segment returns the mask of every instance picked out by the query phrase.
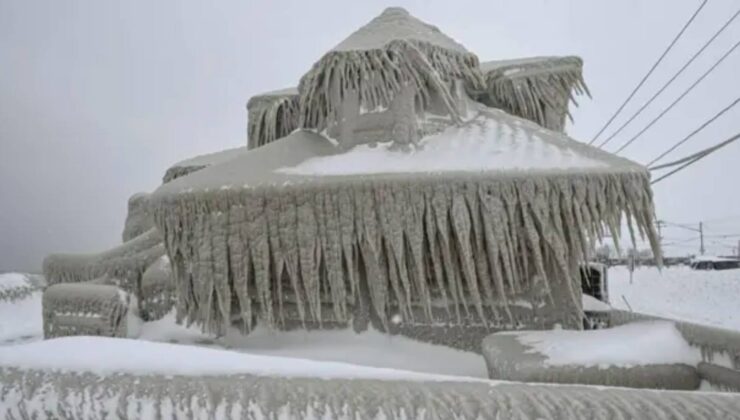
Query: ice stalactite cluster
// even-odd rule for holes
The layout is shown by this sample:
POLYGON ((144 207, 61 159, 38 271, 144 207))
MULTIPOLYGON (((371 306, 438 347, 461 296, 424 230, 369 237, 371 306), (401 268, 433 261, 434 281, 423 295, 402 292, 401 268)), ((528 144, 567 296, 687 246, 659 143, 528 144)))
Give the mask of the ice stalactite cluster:
POLYGON ((536 288, 550 298, 558 292, 569 296, 563 303, 580 315, 580 286, 578 264, 586 261, 595 241, 610 235, 617 238, 624 219, 648 240, 659 255, 653 223, 653 211, 648 172, 639 170, 612 173, 595 170, 588 173, 534 176, 514 173, 492 177, 485 173, 407 174, 326 179, 319 183, 208 190, 158 196, 152 203, 157 225, 164 236, 178 290, 178 316, 188 323, 199 323, 207 331, 222 333, 231 323, 233 313, 240 317, 247 330, 257 316, 269 325, 280 325, 285 295, 293 296, 302 321, 321 324, 323 319, 350 320, 350 306, 366 286, 372 311, 387 326, 391 307, 408 320, 419 307, 426 322, 438 301, 455 317, 474 315, 484 324, 509 317, 510 299, 536 288), (331 302, 330 313, 320 303, 331 302))
POLYGON ((369 379, 342 379, 296 378, 243 375, 202 376, 122 374, 103 376, 85 372, 43 371, 0 366, 0 415, 10 419, 35 418, 41 419, 74 418, 147 419, 174 418, 205 419, 498 419, 523 420, 549 419, 553 420, 660 419, 690 420, 709 419, 740 420, 740 398, 731 394, 645 390, 564 385, 559 386, 500 382, 404 381, 369 379))
POLYGON ((166 255, 161 257, 144 272, 141 282, 141 295, 139 301, 139 306, 141 318, 146 321, 151 321, 163 318, 174 307, 176 298, 174 281, 172 275, 169 259, 166 255))
POLYGON ((248 115, 248 134, 247 149, 253 149, 264 145, 289 134, 298 127, 299 117, 299 98, 297 90, 293 89, 267 93, 251 97, 247 105, 248 115))
POLYGON ((128 210, 122 237, 124 242, 131 240, 144 233, 153 227, 153 221, 149 211, 148 202, 149 198, 147 193, 138 193, 129 198, 128 203, 128 210))
POLYGON ((500 108, 511 114, 530 120, 544 127, 557 131, 564 131, 566 115, 572 120, 568 107, 570 102, 575 103, 574 95, 590 94, 582 76, 582 60, 578 57, 571 56, 567 57, 547 57, 513 60, 496 61, 480 64, 486 80, 486 93, 481 96, 481 100, 491 106, 500 108))
POLYGON ((85 282, 101 278, 107 278, 115 282, 124 290, 138 295, 141 276, 148 267, 165 253, 164 247, 161 236, 156 228, 152 227, 144 233, 116 247, 98 254, 53 254, 44 259, 43 268, 48 284, 85 282))
POLYGON ((440 99, 454 120, 460 120, 452 91, 454 80, 463 81, 468 87, 480 89, 485 85, 478 64, 478 58, 434 27, 422 22, 411 16, 403 9, 389 8, 321 58, 301 80, 299 85, 300 99, 300 126, 321 131, 332 123, 340 121, 339 113, 346 97, 351 94, 352 100, 357 99, 361 108, 371 110, 379 108, 388 108, 396 95, 408 86, 413 86, 415 105, 423 112, 434 96, 440 99))

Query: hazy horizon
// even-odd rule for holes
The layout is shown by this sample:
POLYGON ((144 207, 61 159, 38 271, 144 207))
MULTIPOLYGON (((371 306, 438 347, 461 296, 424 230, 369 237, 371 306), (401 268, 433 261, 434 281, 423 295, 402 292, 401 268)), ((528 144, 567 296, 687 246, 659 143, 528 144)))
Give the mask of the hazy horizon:
MULTIPOLYGON (((577 55, 583 57, 585 80, 594 98, 580 97, 567 133, 578 140, 588 141, 623 100, 698 6, 699 0, 622 1, 594 2, 585 0, 504 2, 380 1, 361 2, 323 1, 309 2, 227 1, 215 3, 130 1, 121 3, 0 0, 0 199, 0 270, 38 271, 44 256, 53 252, 100 252, 120 243, 128 197, 137 192, 155 190, 168 167, 179 160, 246 144, 246 103, 251 95, 294 85, 322 54, 388 6, 399 5, 462 43, 482 61, 544 55, 577 55)), ((734 181, 740 174, 740 144, 733 144, 661 183, 654 190, 658 218, 678 223, 706 223, 708 253, 728 253, 740 235, 740 196, 736 195, 734 181)), ((740 51, 735 51, 717 70, 622 155, 645 164, 740 95, 740 51)), ((736 0, 718 0, 708 3, 688 31, 609 132, 614 129, 645 101, 738 9, 736 0)), ((740 39, 740 22, 734 22, 684 74, 643 114, 605 149, 612 151, 638 131, 740 39)), ((734 109, 669 157, 678 158, 730 137, 739 130, 740 109, 734 109)), ((690 231, 668 228, 663 232, 676 254, 699 249, 690 231)))

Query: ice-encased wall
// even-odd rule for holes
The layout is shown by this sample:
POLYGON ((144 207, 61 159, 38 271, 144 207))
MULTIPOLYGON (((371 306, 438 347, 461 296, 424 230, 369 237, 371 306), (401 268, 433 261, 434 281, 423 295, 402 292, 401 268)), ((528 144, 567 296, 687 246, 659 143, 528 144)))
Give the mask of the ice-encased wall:
POLYGON ((558 296, 559 322, 578 329, 580 324, 580 285, 578 265, 587 260, 592 244, 609 233, 616 237, 626 216, 657 249, 649 175, 638 170, 619 173, 590 173, 534 176, 516 173, 492 178, 484 173, 426 174, 388 174, 370 177, 334 177, 324 181, 242 188, 225 187, 172 194, 155 194, 153 205, 156 223, 164 236, 178 289, 178 317, 188 323, 200 323, 207 331, 222 333, 234 319, 240 319, 247 331, 257 315, 267 324, 280 326, 285 302, 292 299, 301 321, 321 324, 324 320, 349 322, 359 295, 368 296, 371 311, 386 327, 397 312, 404 320, 435 322, 431 312, 440 307, 452 320, 475 319, 483 325, 509 321, 516 326, 510 310, 520 296, 529 296, 533 308, 558 296))
POLYGON ((31 370, 0 366, 0 414, 9 419, 35 418, 42 419, 77 419, 81 418, 142 419, 176 418, 207 419, 462 419, 552 420, 663 419, 688 420, 718 419, 729 420, 740 419, 740 396, 732 394, 646 390, 568 385, 546 385, 497 382, 405 381, 366 379, 340 379, 294 378, 245 375, 212 376, 148 375, 121 374, 101 376, 92 373, 31 370))
POLYGON ((299 119, 299 96, 296 87, 258 95, 251 97, 247 105, 248 115, 247 148, 252 149, 264 145, 289 134, 298 127, 299 119))
POLYGON ((570 102, 577 104, 573 96, 584 94, 590 95, 582 75, 583 62, 579 57, 569 56, 567 57, 543 57, 497 61, 482 63, 481 68, 486 80, 485 94, 477 95, 480 100, 490 106, 502 109, 509 113, 532 121, 546 128, 558 131, 564 131, 566 116, 572 119, 568 107, 570 102))

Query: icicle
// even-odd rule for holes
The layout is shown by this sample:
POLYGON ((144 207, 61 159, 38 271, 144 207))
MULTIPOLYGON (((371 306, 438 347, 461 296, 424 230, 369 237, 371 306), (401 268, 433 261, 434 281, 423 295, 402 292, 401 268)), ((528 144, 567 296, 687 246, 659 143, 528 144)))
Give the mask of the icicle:
POLYGON ((471 296, 482 323, 486 325, 486 316, 483 309, 483 302, 478 285, 478 281, 472 248, 471 235, 472 224, 469 211, 461 194, 457 193, 452 196, 451 217, 453 235, 456 240, 458 258, 460 262, 461 272, 466 281, 468 292, 471 296))
POLYGON ((462 79, 471 87, 480 89, 484 84, 475 55, 467 52, 443 48, 424 41, 400 39, 389 42, 382 48, 367 50, 342 50, 329 52, 301 79, 299 87, 301 108, 299 126, 323 130, 332 121, 338 121, 338 108, 344 98, 345 93, 339 90, 336 86, 347 86, 358 93, 361 108, 373 109, 379 106, 388 107, 395 96, 404 86, 411 84, 416 92, 415 100, 425 108, 430 95, 430 89, 441 97, 453 120, 458 121, 459 117, 448 84, 452 79, 462 79))
POLYGON ((484 63, 480 64, 486 78, 487 92, 481 99, 491 106, 499 107, 509 113, 532 121, 544 127, 557 131, 564 131, 566 116, 573 120, 568 108, 569 101, 577 105, 573 97, 573 93, 590 95, 582 76, 582 60, 577 57, 544 57, 534 59, 512 60, 484 63))
POLYGON ((288 89, 283 91, 268 93, 252 97, 247 105, 248 115, 248 139, 247 148, 252 149, 262 146, 287 135, 297 128, 299 116, 299 97, 296 89, 288 89))

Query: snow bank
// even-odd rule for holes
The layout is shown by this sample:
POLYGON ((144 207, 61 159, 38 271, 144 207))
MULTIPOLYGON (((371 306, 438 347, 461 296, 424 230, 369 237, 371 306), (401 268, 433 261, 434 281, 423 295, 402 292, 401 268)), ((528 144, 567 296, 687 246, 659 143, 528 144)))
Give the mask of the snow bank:
POLYGON ((487 378, 485 360, 478 354, 421 342, 402 336, 393 336, 371 329, 359 334, 350 329, 332 330, 313 330, 275 331, 259 326, 246 336, 237 331, 230 331, 225 338, 217 340, 212 336, 202 333, 199 328, 193 327, 189 328, 175 323, 174 313, 170 313, 160 320, 143 324, 140 338, 144 340, 225 347, 232 350, 257 355, 298 358, 319 361, 331 361, 378 368, 387 368, 434 374, 487 378))
POLYGON ((672 322, 651 321, 628 324, 613 328, 599 330, 577 331, 564 330, 511 332, 521 344, 532 348, 527 353, 540 353, 546 357, 545 365, 556 366, 574 365, 583 366, 610 366, 627 367, 654 364, 685 364, 695 366, 701 361, 700 350, 690 347, 672 322))
POLYGON ((447 381, 460 381, 459 377, 426 374, 392 369, 373 368, 337 362, 319 362, 304 359, 253 355, 224 350, 182 345, 103 337, 78 336, 59 338, 23 344, 0 347, 0 366, 29 369, 89 372, 101 375, 123 373, 154 375, 221 375, 245 373, 262 376, 333 378, 368 378, 390 380, 395 379, 447 381))

